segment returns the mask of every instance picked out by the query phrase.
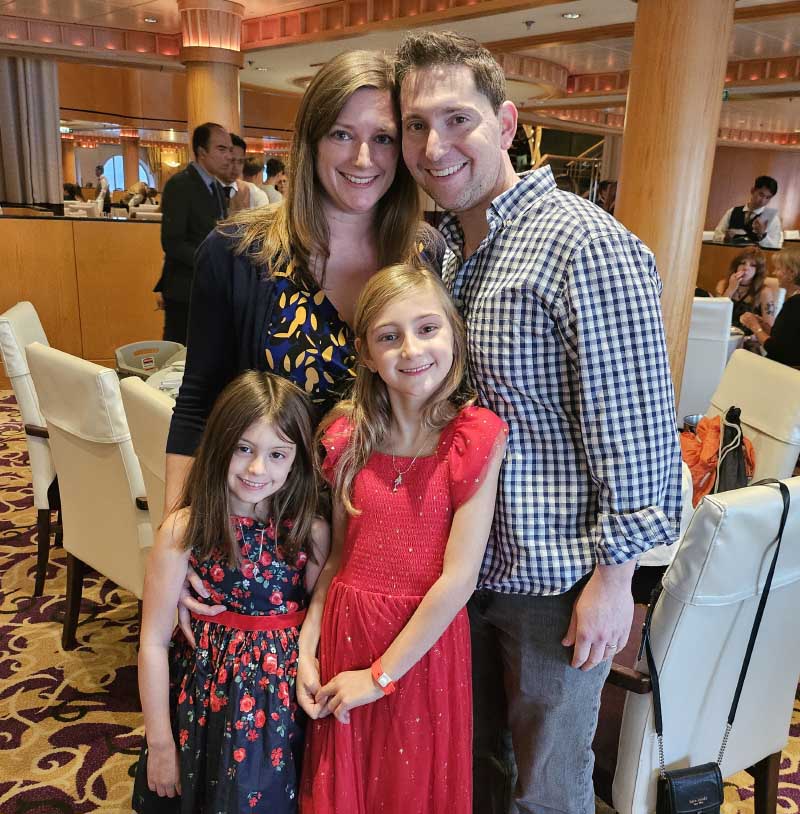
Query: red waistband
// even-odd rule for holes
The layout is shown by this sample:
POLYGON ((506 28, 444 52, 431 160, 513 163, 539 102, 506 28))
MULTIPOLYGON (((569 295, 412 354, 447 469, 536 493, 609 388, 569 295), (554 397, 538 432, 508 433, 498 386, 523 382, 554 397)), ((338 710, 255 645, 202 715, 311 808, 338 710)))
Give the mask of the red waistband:
POLYGON ((249 615, 226 611, 214 616, 191 613, 198 621, 224 625, 234 629, 246 631, 255 631, 276 630, 299 627, 305 618, 306 610, 288 613, 269 615, 249 615))

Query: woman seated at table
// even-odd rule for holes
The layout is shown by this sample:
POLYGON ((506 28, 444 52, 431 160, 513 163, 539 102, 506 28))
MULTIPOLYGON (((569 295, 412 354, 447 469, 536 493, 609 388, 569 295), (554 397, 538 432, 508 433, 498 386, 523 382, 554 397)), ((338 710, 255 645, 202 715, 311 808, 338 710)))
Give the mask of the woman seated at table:
POLYGON ((786 299, 780 313, 775 317, 772 326, 764 318, 752 313, 743 314, 741 321, 752 331, 754 336, 762 346, 768 358, 795 367, 800 366, 800 296, 797 296, 800 291, 800 249, 781 250, 773 256, 773 267, 781 286, 786 289, 786 299))
POLYGON ((221 389, 245 369, 265 370, 286 377, 308 393, 319 418, 347 393, 354 376, 355 358, 351 328, 356 300, 364 284, 379 268, 398 262, 420 262, 423 244, 426 260, 437 254, 436 233, 422 223, 417 187, 400 156, 400 118, 394 91, 394 69, 386 57, 376 52, 356 51, 339 54, 319 70, 304 94, 296 118, 287 192, 283 201, 269 207, 241 212, 210 234, 197 252, 189 318, 188 349, 184 379, 176 402, 167 445, 166 500, 170 507, 179 494, 210 411, 221 389))
POLYGON ((766 262, 764 254, 756 248, 751 248, 734 257, 731 263, 728 276, 719 281, 716 288, 716 295, 731 299, 733 303, 732 325, 744 331, 748 336, 751 332, 741 319, 744 314, 751 313, 764 319, 766 325, 771 326, 774 320, 776 307, 773 290, 765 285, 766 269, 766 262))

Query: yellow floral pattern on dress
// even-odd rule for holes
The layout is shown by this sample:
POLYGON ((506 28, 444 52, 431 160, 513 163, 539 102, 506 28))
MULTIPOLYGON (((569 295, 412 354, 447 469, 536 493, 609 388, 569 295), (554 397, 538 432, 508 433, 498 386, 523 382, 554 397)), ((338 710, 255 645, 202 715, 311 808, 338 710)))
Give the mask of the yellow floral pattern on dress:
POLYGON ((319 418, 347 394, 354 378, 355 356, 351 331, 321 289, 313 289, 296 282, 291 275, 291 267, 274 275, 277 292, 277 305, 268 329, 265 355, 268 369, 286 377, 305 391, 310 397, 319 418))

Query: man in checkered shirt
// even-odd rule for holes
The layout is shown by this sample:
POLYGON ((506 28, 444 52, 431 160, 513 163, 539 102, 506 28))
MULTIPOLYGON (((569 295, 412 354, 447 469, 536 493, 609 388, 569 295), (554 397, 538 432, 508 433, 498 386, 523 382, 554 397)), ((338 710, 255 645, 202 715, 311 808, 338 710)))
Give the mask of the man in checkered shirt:
POLYGON ((602 687, 614 653, 626 644, 632 619, 631 580, 638 556, 653 546, 676 540, 680 505, 681 462, 675 429, 674 402, 659 302, 660 284, 652 253, 617 221, 592 204, 557 188, 548 167, 517 177, 507 154, 517 128, 517 109, 506 99, 504 74, 490 54, 475 41, 454 34, 424 32, 407 35, 397 51, 404 158, 415 179, 448 214, 441 227, 449 247, 442 274, 467 323, 470 377, 482 403, 508 421, 510 433, 493 526, 478 588, 469 606, 472 630, 475 725, 474 812, 481 814, 520 812, 587 814, 594 811, 591 746, 602 687))

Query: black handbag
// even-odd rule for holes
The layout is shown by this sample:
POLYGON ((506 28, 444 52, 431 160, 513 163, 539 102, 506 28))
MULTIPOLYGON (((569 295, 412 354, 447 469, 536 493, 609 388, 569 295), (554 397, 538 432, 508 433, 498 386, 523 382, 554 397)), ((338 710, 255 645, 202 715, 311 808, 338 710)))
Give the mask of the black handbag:
POLYGON ((654 607, 661 590, 660 584, 654 591, 643 627, 639 658, 645 653, 649 671, 653 696, 654 720, 658 743, 660 772, 657 790, 657 803, 656 814, 720 814, 723 797, 723 782, 720 767, 732 727, 777 563, 783 533, 789 511, 790 492, 784 483, 771 478, 760 481, 756 485, 776 484, 780 490, 783 502, 783 509, 773 556, 756 612, 719 752, 716 762, 707 763, 697 766, 666 771, 663 744, 663 724, 659 680, 650 640, 650 626, 654 607))

